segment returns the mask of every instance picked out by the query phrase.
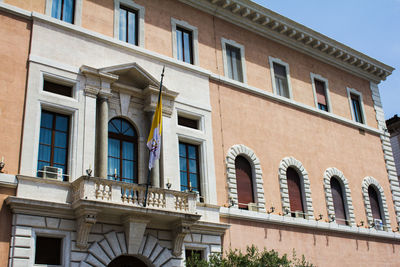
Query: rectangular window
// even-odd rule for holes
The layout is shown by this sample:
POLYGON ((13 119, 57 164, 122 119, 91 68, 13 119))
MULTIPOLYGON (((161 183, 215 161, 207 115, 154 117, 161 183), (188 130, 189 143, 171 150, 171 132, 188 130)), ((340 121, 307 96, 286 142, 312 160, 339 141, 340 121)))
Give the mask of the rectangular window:
POLYGON ((199 146, 181 142, 179 144, 180 175, 181 187, 181 191, 187 191, 185 190, 200 192, 200 184, 199 161, 199 156, 198 147, 199 146))
POLYGON ((273 62, 274 73, 276 92, 279 95, 288 98, 290 98, 289 91, 287 76, 286 67, 283 65, 273 62))
POLYGON ((191 258, 199 259, 204 259, 204 250, 198 249, 185 249, 185 257, 186 261, 191 258))
POLYGON ((37 176, 42 178, 45 167, 50 166, 62 169, 62 174, 65 175, 67 174, 68 141, 69 139, 69 116, 59 114, 43 110, 41 116, 39 146, 38 165, 37 169, 38 171, 37 176))
POLYGON ((315 79, 314 80, 315 88, 317 100, 318 107, 319 109, 324 111, 328 111, 328 103, 326 93, 326 87, 325 82, 315 79))
POLYGON ((61 254, 62 242, 62 238, 54 238, 48 237, 38 236, 36 237, 35 256, 35 264, 57 265, 61 265, 61 260, 62 252, 61 254))
POLYGON ((190 31, 177 26, 176 29, 177 49, 177 59, 183 61, 187 63, 193 64, 193 47, 192 42, 193 44, 192 37, 192 32, 190 31))
POLYGON ((240 48, 232 46, 233 45, 226 44, 226 52, 228 73, 228 77, 234 80, 238 81, 243 82, 243 74, 241 58, 241 53, 240 48))
POLYGON ((119 30, 119 38, 120 40, 131 44, 138 45, 138 12, 135 10, 122 6, 120 6, 119 30))
POLYGON ((73 0, 52 0, 52 7, 51 16, 54 18, 67 22, 72 23, 70 24, 74 23, 74 19, 75 1, 73 0))
POLYGON ((199 129, 199 121, 195 119, 192 119, 178 115, 178 125, 194 129, 199 129))
POLYGON ((361 105, 360 96, 356 95, 357 94, 350 93, 351 104, 352 106, 353 116, 355 121, 360 123, 364 123, 363 118, 362 110, 361 109, 361 105))
POLYGON ((62 85, 58 84, 48 81, 45 80, 44 82, 43 89, 45 91, 61 95, 65 96, 72 97, 72 88, 74 87, 70 86, 62 85))

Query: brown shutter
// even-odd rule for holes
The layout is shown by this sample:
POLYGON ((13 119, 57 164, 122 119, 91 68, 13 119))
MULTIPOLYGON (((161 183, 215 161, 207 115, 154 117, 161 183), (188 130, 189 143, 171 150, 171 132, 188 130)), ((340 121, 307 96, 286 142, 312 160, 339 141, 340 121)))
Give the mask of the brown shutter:
POLYGON ((379 202, 378 196, 376 190, 371 186, 369 186, 368 190, 369 200, 370 198, 370 203, 372 214, 374 219, 382 219, 379 202))
POLYGON ((237 185, 238 200, 239 204, 239 208, 247 209, 247 204, 254 201, 253 187, 252 182, 252 169, 250 164, 245 158, 241 156, 237 156, 235 160, 235 165, 237 185))
POLYGON ((315 84, 316 93, 317 97, 317 102, 324 105, 327 105, 326 96, 325 87, 325 83, 321 81, 317 80, 314 80, 315 84))
POLYGON ((287 180, 289 193, 290 205, 290 209, 292 212, 299 211, 304 212, 302 200, 302 196, 300 178, 297 172, 292 168, 288 168, 287 171, 287 180))
POLYGON ((336 221, 339 224, 346 224, 346 216, 344 204, 342 188, 338 180, 334 178, 332 178, 330 182, 332 195, 333 199, 334 208, 336 221))

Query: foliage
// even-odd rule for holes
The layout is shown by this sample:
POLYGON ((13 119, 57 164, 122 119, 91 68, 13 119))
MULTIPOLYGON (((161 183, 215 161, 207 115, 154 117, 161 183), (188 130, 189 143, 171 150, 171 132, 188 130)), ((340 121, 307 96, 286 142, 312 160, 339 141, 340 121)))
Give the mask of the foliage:
POLYGON ((220 254, 212 254, 208 262, 204 259, 200 259, 199 255, 193 254, 187 259, 186 264, 187 267, 315 267, 314 265, 306 261, 304 255, 302 255, 301 259, 297 258, 294 249, 293 252, 292 259, 288 258, 287 254, 284 254, 281 258, 277 252, 273 250, 267 251, 264 247, 264 249, 261 253, 258 248, 253 245, 251 247, 247 247, 245 255, 242 251, 236 249, 227 252, 225 258, 220 254))

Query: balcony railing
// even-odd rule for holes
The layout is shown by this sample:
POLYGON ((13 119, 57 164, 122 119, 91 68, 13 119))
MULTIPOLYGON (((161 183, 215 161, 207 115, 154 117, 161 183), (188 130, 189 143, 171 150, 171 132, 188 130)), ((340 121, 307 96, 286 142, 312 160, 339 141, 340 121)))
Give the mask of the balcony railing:
MULTIPOLYGON (((93 177, 83 176, 72 183, 73 189, 73 202, 77 201, 81 199, 98 201, 115 204, 119 204, 136 207, 144 207, 146 186, 116 181, 93 177)), ((196 203, 197 197, 196 193, 187 192, 183 192, 159 188, 149 187, 147 199, 146 208, 167 210, 168 211, 187 213, 195 213, 196 209, 196 203)))

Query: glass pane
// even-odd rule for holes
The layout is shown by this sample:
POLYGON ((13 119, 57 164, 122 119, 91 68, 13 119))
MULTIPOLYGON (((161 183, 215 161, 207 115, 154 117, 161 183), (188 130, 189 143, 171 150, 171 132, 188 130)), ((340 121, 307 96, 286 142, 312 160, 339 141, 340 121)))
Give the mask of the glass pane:
POLYGON ((119 169, 120 167, 120 160, 118 159, 108 157, 108 175, 113 176, 114 176, 115 172, 116 172, 118 177, 121 175, 119 175, 120 173, 119 169))
POLYGON ((179 145, 179 156, 182 157, 186 157, 186 145, 181 143, 179 145))
POLYGON ((50 146, 44 145, 39 145, 39 151, 38 160, 43 161, 51 162, 50 161, 51 154, 51 150, 50 146))
POLYGON ((133 171, 133 166, 134 162, 132 161, 123 160, 123 167, 122 176, 125 178, 133 179, 134 178, 133 171))
POLYGON ((57 19, 61 19, 61 4, 62 0, 53 0, 52 3, 52 11, 51 15, 52 17, 57 19))
POLYGON ((51 129, 52 128, 53 120, 53 115, 45 112, 42 112, 41 119, 41 127, 47 128, 51 129))
POLYGON ((55 132, 54 143, 55 141, 55 146, 60 147, 66 148, 67 146, 67 139, 68 135, 66 133, 60 132, 55 132))
POLYGON ((136 44, 136 14, 132 12, 128 12, 128 43, 135 44, 136 44))
POLYGON ((232 72, 232 79, 237 80, 238 80, 238 75, 237 68, 238 70, 237 61, 236 59, 237 57, 235 50, 231 50, 232 72))
POLYGON ((231 50, 228 49, 229 46, 227 44, 226 49, 227 62, 228 68, 228 77, 232 79, 233 79, 232 64, 232 59, 231 50))
POLYGON ((119 39, 126 42, 126 22, 127 11, 120 9, 119 27, 119 39))
POLYGON ((235 63, 236 67, 237 79, 235 79, 242 82, 243 80, 243 76, 241 60, 240 50, 238 50, 238 52, 236 54, 236 59, 235 57, 236 65, 235 63))
POLYGON ((109 132, 118 133, 118 130, 117 129, 111 121, 108 123, 108 130, 109 132))
POLYGON ((182 32, 179 30, 176 31, 177 37, 177 59, 179 60, 183 60, 183 50, 182 52, 183 47, 182 40, 183 42, 182 37, 182 32))
POLYGON ((188 145, 188 157, 191 159, 195 159, 197 158, 196 151, 196 147, 191 145, 188 145))
POLYGON ((51 145, 51 137, 52 131, 48 129, 42 128, 40 130, 40 137, 39 142, 43 144, 46 144, 51 145))
POLYGON ((123 159, 134 160, 134 152, 135 152, 134 148, 134 144, 130 142, 123 141, 122 146, 122 153, 123 159))
POLYGON ((180 178, 181 186, 188 186, 187 180, 187 176, 186 173, 182 172, 180 174, 180 178))
POLYGON ((187 167, 186 160, 185 158, 180 157, 180 170, 183 171, 187 171, 187 167))
POLYGON ((121 133, 122 129, 122 120, 120 119, 113 119, 111 122, 114 126, 117 131, 117 133, 121 133))
POLYGON ((56 116, 56 124, 55 129, 61 131, 67 132, 68 130, 68 121, 69 121, 68 117, 60 116, 56 116))
POLYGON ((131 134, 134 132, 130 131, 133 132, 130 134, 127 132, 130 132, 128 131, 132 129, 132 126, 127 122, 123 120, 122 121, 122 132, 124 135, 133 136, 133 134, 131 134))
POLYGON ((189 160, 189 171, 192 173, 197 173, 197 161, 195 160, 189 160))
POLYGON ((190 178, 191 186, 192 187, 198 188, 197 178, 197 174, 190 174, 190 178))
POLYGON ((183 33, 184 41, 184 56, 185 60, 184 61, 188 63, 191 63, 191 55, 190 38, 190 34, 185 32, 183 33))
POLYGON ((60 148, 54 148, 54 155, 53 162, 59 164, 65 165, 66 161, 66 149, 60 148))
POLYGON ((74 9, 74 0, 64 0, 63 15, 63 16, 62 20, 71 23, 73 23, 74 9))
POLYGON ((120 156, 120 141, 115 139, 109 138, 108 141, 108 154, 109 156, 119 158, 120 156))

